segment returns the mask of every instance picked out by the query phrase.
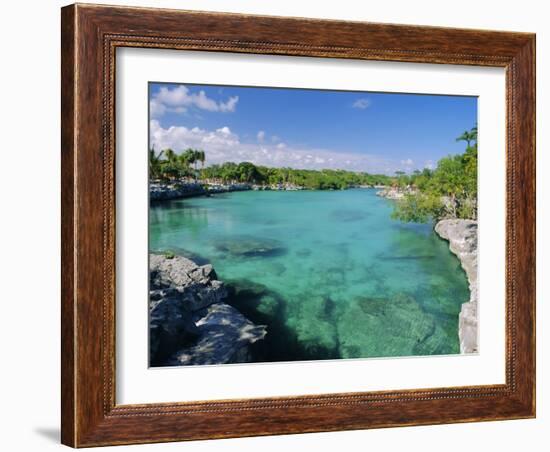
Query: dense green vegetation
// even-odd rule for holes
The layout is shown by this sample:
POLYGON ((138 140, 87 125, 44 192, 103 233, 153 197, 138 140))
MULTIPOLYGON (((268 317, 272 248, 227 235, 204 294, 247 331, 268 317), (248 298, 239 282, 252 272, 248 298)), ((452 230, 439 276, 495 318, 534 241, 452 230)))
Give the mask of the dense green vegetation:
POLYGON ((201 173, 201 178, 208 179, 215 179, 227 182, 231 181, 252 183, 262 185, 271 185, 286 184, 304 187, 308 189, 344 189, 355 186, 364 185, 386 185, 392 182, 393 178, 383 175, 378 175, 340 170, 312 170, 285 168, 274 168, 262 166, 258 166, 248 162, 237 163, 227 162, 221 165, 213 165, 203 169, 201 173))
POLYGON ((398 178, 384 175, 378 175, 340 170, 307 170, 287 168, 274 168, 255 165, 249 162, 236 163, 232 162, 226 162, 220 165, 216 164, 204 168, 205 156, 204 151, 189 149, 178 155, 170 148, 157 153, 154 149, 150 149, 149 156, 150 178, 155 179, 171 180, 189 177, 202 180, 217 181, 225 183, 248 183, 260 185, 271 185, 286 184, 298 186, 310 189, 345 189, 353 186, 366 185, 383 185, 398 184, 398 178), (197 163, 201 163, 201 170, 197 169, 197 163))
POLYGON ((197 164, 199 161, 204 168, 205 156, 204 151, 191 149, 186 150, 180 154, 176 154, 172 149, 166 149, 157 154, 153 147, 149 152, 149 165, 150 177, 154 179, 172 179, 192 176, 197 178, 197 164))
POLYGON ((449 156, 441 159, 433 171, 425 170, 421 172, 416 172, 410 176, 400 176, 399 184, 410 185, 417 189, 413 193, 406 194, 404 198, 396 203, 393 218, 408 222, 425 222, 430 220, 437 221, 443 218, 454 218, 477 219, 477 126, 469 131, 464 132, 456 141, 466 141, 467 147, 463 154, 449 156))

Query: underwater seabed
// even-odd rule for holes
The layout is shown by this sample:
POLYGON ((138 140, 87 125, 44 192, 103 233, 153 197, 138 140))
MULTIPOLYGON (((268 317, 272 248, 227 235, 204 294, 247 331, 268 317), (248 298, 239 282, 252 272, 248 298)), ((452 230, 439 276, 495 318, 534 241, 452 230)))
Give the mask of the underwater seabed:
POLYGON ((255 323, 267 325, 268 336, 254 345, 254 361, 281 361, 450 354, 459 353, 458 318, 461 304, 469 299, 468 282, 458 260, 448 249, 448 244, 435 234, 431 224, 404 224, 391 219, 392 202, 375 196, 375 189, 356 189, 344 191, 238 192, 210 197, 171 201, 150 208, 150 249, 155 251, 168 250, 202 263, 213 264, 219 279, 228 284, 230 304, 255 323))

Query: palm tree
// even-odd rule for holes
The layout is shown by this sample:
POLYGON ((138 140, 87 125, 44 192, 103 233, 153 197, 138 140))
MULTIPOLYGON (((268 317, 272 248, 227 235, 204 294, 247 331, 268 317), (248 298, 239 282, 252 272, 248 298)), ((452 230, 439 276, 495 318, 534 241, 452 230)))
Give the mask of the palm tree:
POLYGON ((194 150, 190 148, 188 148, 182 153, 180 157, 183 164, 184 163, 187 167, 190 165, 194 163, 194 158, 195 160, 194 154, 194 150))
POLYGON ((165 159, 162 163, 162 172, 165 178, 174 179, 179 177, 181 172, 181 165, 179 159, 179 155, 170 148, 168 148, 163 151, 165 159))
POLYGON ((203 150, 199 150, 198 153, 198 159, 201 163, 201 169, 204 169, 205 157, 205 152, 203 150))
POLYGON ((153 146, 149 151, 149 165, 150 177, 154 178, 158 178, 160 176, 161 172, 162 163, 161 158, 164 152, 165 151, 161 151, 157 155, 153 146))
POLYGON ((177 154, 170 148, 167 149, 163 151, 166 158, 169 163, 173 164, 176 162, 177 158, 177 154))
POLYGON ((188 152, 183 152, 182 154, 178 155, 178 162, 185 171, 186 172, 190 171, 189 170, 189 154, 186 153, 188 152))
POLYGON ((477 125, 476 125, 469 131, 464 131, 462 135, 456 138, 456 141, 466 141, 467 145, 467 148, 470 148, 472 142, 477 142, 477 125))

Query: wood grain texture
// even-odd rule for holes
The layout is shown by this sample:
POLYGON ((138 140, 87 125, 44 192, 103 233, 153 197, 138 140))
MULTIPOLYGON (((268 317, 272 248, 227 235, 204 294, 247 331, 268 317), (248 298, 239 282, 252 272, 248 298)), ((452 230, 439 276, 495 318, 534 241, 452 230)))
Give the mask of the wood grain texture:
POLYGON ((535 409, 535 38, 532 34, 242 15, 77 4, 62 8, 62 434, 62 443, 76 447, 352 429, 534 417, 535 409), (140 47, 305 56, 506 67, 507 142, 506 297, 506 384, 501 385, 220 401, 119 406, 115 402, 115 184, 115 68, 117 47, 140 47))
POLYGON ((61 439, 64 444, 75 444, 74 432, 76 388, 74 384, 75 371, 74 352, 75 339, 74 304, 76 300, 74 293, 74 252, 75 248, 74 231, 74 165, 75 137, 75 91, 74 87, 75 79, 75 65, 74 52, 75 46, 74 31, 74 8, 62 9, 62 19, 61 40, 62 44, 61 59, 62 82, 61 87, 62 96, 61 101, 62 120, 61 141, 61 217, 62 237, 61 244, 62 248, 61 295, 62 299, 61 338, 61 387, 62 391, 61 410, 63 417, 63 425, 61 435, 61 439))

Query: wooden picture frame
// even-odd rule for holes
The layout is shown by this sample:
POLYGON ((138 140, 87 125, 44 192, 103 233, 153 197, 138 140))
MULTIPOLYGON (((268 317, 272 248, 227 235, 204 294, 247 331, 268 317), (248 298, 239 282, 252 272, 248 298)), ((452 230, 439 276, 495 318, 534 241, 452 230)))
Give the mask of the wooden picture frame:
POLYGON ((62 443, 75 447, 157 442, 463 422, 527 418, 535 417, 535 34, 229 14, 75 4, 62 8, 62 387, 62 443), (461 387, 200 402, 181 402, 141 405, 116 405, 115 400, 115 175, 115 51, 119 46, 264 54, 503 67, 506 72, 506 383, 501 385, 461 387))

